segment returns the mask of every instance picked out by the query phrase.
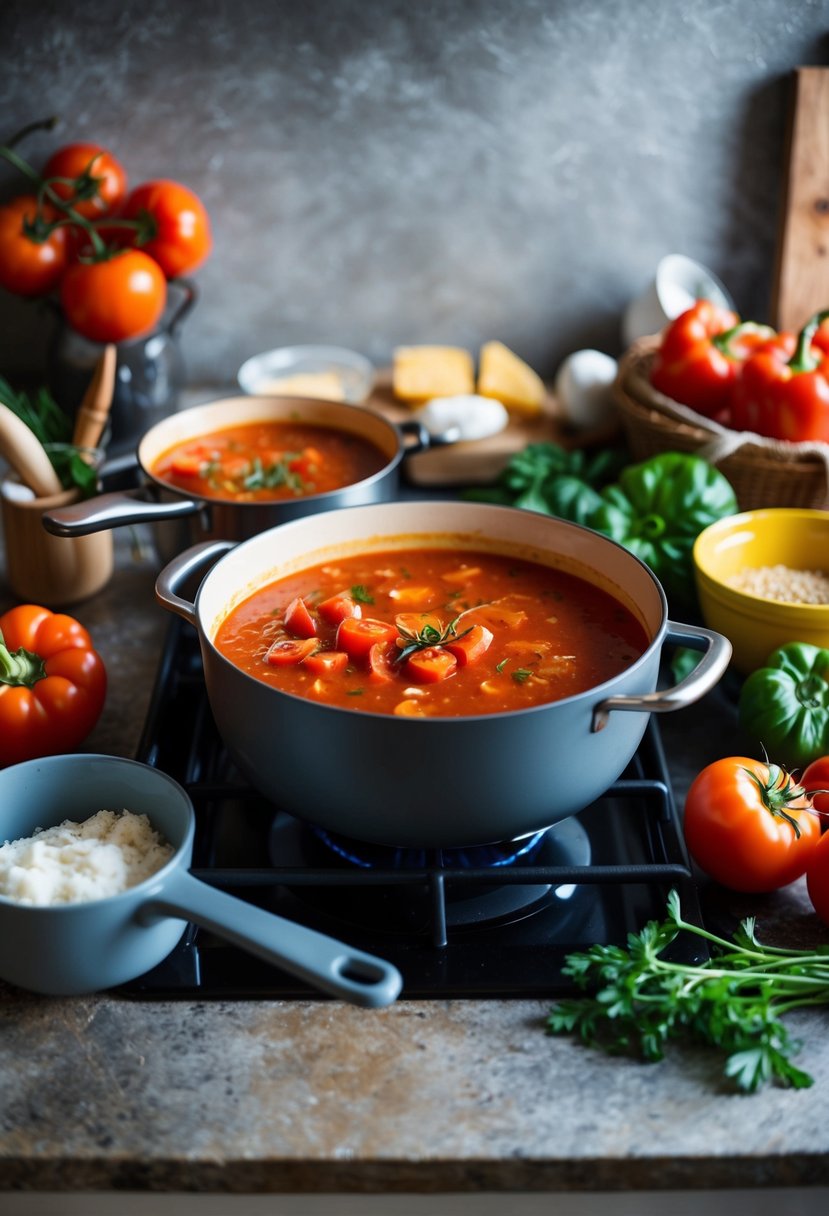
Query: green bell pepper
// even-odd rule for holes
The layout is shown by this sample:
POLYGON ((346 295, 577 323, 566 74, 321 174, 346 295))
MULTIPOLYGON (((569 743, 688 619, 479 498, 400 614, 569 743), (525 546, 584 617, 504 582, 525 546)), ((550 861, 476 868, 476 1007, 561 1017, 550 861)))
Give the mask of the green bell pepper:
POLYGON ((725 477, 707 461, 697 455, 667 452, 623 469, 617 483, 601 490, 603 502, 590 516, 588 525, 619 542, 650 566, 662 583, 669 598, 676 598, 687 604, 694 602, 695 592, 692 559, 693 545, 700 532, 718 519, 737 512, 738 504, 732 487, 725 477))
POLYGON ((744 682, 740 695, 738 713, 741 728, 761 745, 775 762, 792 768, 804 768, 814 760, 829 753, 829 650, 805 643, 792 642, 774 651, 766 661, 765 666, 752 672, 744 682))

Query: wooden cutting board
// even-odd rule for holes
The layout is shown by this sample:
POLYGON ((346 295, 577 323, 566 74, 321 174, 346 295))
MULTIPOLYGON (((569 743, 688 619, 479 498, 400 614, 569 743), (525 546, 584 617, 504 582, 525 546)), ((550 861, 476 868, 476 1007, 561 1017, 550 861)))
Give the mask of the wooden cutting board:
POLYGON ((772 323, 779 329, 798 331, 816 311, 829 308, 829 67, 803 67, 794 71, 786 155, 784 191, 778 239, 777 257, 772 296, 772 323))
MULTIPOLYGON (((512 417, 505 430, 486 439, 436 447, 408 457, 406 461, 406 477, 416 484, 425 486, 485 484, 495 479, 513 455, 530 443, 548 442, 555 443, 568 450, 596 447, 612 443, 619 438, 620 426, 614 421, 600 428, 578 430, 567 424, 552 392, 548 392, 541 416, 530 421, 512 417)), ((364 404, 395 423, 412 419, 413 409, 395 399, 392 390, 391 369, 378 371, 374 390, 364 404)))

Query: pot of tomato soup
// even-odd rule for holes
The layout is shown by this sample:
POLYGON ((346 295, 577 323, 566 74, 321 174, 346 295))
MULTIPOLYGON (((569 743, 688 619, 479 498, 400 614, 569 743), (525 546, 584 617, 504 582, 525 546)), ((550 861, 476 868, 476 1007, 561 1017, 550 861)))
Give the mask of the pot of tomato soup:
POLYGON ((76 536, 136 523, 154 523, 156 548, 164 561, 196 542, 215 537, 241 540, 286 521, 317 512, 390 500, 398 490, 402 458, 425 448, 431 442, 426 428, 414 421, 395 425, 368 409, 344 403, 305 398, 246 396, 212 402, 172 414, 148 430, 137 447, 136 459, 143 485, 135 489, 105 493, 68 508, 52 511, 43 518, 47 530, 60 536, 76 536))
POLYGON ((668 621, 665 594, 652 571, 622 546, 581 526, 514 508, 451 502, 399 503, 353 508, 287 523, 239 544, 210 542, 177 557, 157 578, 158 603, 195 625, 199 635, 208 697, 219 731, 238 767, 260 792, 296 817, 352 838, 397 847, 455 847, 511 839, 538 831, 585 808, 620 776, 639 744, 650 713, 681 709, 710 690, 728 665, 731 644, 715 632, 668 621), (666 643, 705 651, 695 671, 672 689, 656 692, 660 656, 666 643), (192 603, 181 589, 211 561, 192 603))

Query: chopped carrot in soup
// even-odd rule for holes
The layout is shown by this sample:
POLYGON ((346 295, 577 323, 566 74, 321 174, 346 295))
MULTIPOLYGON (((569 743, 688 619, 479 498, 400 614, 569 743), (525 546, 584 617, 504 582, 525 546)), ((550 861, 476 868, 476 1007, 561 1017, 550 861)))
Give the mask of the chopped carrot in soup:
POLYGON ((352 556, 297 572, 256 591, 229 614, 219 629, 214 644, 231 662, 255 677, 292 694, 352 709, 414 717, 457 716, 511 711, 558 700, 582 692, 616 676, 640 657, 649 644, 643 626, 615 597, 583 579, 548 566, 503 555, 437 548, 396 550, 352 556))

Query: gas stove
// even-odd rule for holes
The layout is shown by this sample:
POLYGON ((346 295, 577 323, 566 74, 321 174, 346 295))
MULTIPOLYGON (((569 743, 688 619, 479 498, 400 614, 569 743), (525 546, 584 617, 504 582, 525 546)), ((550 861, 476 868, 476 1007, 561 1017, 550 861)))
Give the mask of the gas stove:
MULTIPOLYGON (((447 850, 393 850, 333 835, 293 818, 249 786, 226 753, 209 709, 196 633, 189 624, 175 617, 169 628, 136 758, 163 770, 184 785, 195 807, 197 825, 191 873, 205 882, 395 963, 405 980, 401 999, 522 998, 565 994, 573 987, 562 969, 567 954, 597 943, 622 943, 650 919, 662 919, 669 889, 678 889, 686 919, 702 923, 696 888, 680 829, 658 726, 652 717, 640 747, 622 777, 596 802, 542 834, 492 846, 447 850)), ((118 990, 137 999, 326 999, 312 987, 195 926, 189 926, 176 949, 161 965, 118 990)), ((682 961, 702 962, 700 942, 679 937, 672 950, 682 961)))

